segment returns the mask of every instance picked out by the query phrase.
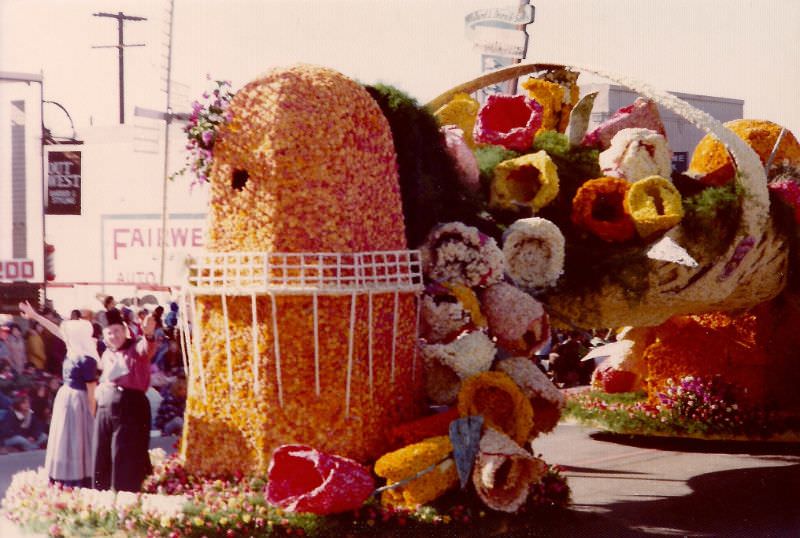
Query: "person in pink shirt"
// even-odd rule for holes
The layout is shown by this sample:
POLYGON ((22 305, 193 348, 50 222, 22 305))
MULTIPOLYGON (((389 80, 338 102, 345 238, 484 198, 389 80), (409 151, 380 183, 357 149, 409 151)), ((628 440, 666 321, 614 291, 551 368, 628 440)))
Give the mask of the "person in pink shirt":
POLYGON ((107 324, 103 330, 104 340, 107 346, 101 358, 100 365, 102 372, 97 390, 97 412, 94 426, 93 461, 93 484, 94 489, 138 492, 144 479, 152 470, 148 454, 150 435, 151 416, 149 401, 145 395, 150 383, 150 362, 155 350, 153 338, 156 323, 148 317, 142 327, 143 336, 136 339, 128 338, 128 332, 118 309, 111 309, 106 312, 107 324))

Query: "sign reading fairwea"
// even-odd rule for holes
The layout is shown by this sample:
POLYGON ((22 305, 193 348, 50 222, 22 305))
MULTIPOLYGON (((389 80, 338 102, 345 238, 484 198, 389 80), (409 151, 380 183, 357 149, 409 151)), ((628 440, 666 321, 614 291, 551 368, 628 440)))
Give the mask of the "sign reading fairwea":
MULTIPOLYGON (((149 214, 145 215, 102 215, 102 263, 103 282, 115 282, 158 284, 159 280, 162 236, 161 231, 161 214, 149 214)), ((164 237, 166 248, 164 279, 164 285, 185 285, 187 257, 199 255, 203 250, 205 237, 206 219, 204 214, 174 214, 169 216, 166 233, 164 237)))
POLYGON ((47 154, 47 193, 46 214, 53 215, 81 215, 81 151, 57 151, 49 150, 47 154))

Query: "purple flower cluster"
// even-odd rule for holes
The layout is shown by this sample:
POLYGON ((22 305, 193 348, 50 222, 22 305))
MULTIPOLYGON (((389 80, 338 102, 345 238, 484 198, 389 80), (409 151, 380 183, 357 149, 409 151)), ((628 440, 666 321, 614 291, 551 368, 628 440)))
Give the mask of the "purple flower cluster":
MULTIPOLYGON (((189 153, 187 160, 187 166, 197 180, 192 183, 202 183, 207 181, 210 171, 213 154, 213 149, 220 127, 231 120, 229 106, 234 94, 231 90, 230 82, 219 80, 215 82, 216 87, 209 92, 204 92, 201 99, 192 102, 192 112, 188 123, 184 129, 188 139, 185 148, 189 153)), ((177 174, 182 174, 187 170, 185 168, 177 174)))
POLYGON ((739 407, 736 387, 723 381, 720 376, 706 378, 687 375, 676 381, 668 378, 664 391, 658 394, 660 403, 659 408, 663 417, 669 421, 685 425, 688 430, 695 430, 699 433, 731 433, 743 431, 746 424, 746 414, 739 407))

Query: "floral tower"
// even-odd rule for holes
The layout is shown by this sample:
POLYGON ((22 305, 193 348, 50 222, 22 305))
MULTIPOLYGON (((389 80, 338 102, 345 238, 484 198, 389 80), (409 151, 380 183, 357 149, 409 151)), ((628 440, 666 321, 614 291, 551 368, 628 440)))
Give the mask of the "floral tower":
POLYGON ((201 472, 235 471, 264 472, 275 446, 302 442, 322 450, 365 461, 384 454, 387 429, 418 414, 423 369, 416 356, 417 293, 421 287, 419 252, 406 250, 396 159, 390 128, 378 105, 360 85, 333 70, 305 65, 271 71, 242 88, 230 103, 230 119, 215 142, 210 187, 208 254, 191 265, 186 304, 191 319, 186 322, 191 380, 181 449, 187 468, 201 472))

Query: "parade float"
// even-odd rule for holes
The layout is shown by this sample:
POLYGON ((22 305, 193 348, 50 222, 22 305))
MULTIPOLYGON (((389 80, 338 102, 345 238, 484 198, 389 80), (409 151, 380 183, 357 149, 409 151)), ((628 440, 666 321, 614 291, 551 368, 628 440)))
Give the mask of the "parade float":
MULTIPOLYGON (((486 75, 442 94, 424 107, 392 87, 361 85, 332 70, 307 65, 273 70, 233 94, 219 86, 209 106, 197 106, 189 128, 195 171, 210 189, 208 253, 188 263, 187 285, 181 299, 181 335, 190 387, 179 453, 170 457, 154 454, 155 470, 140 494, 49 487, 41 471, 17 474, 3 503, 3 514, 20 526, 60 535, 124 532, 149 536, 418 534, 446 524, 490 532, 519 528, 570 501, 566 480, 536 454, 536 437, 553 430, 568 402, 535 362, 548 346, 552 327, 636 327, 640 338, 618 348, 652 357, 644 366, 607 368, 596 379, 611 392, 630 394, 637 385, 672 399, 671 410, 679 414, 686 390, 682 376, 716 398, 706 406, 714 412, 727 395, 717 381, 698 380, 702 374, 725 374, 732 357, 721 357, 704 341, 680 337, 693 322, 698 334, 709 335, 702 320, 734 316, 717 311, 746 310, 752 314, 723 337, 760 350, 759 360, 771 363, 793 335, 755 330, 796 307, 786 284, 796 263, 798 189, 793 149, 780 154, 781 141, 751 143, 675 97, 630 80, 584 68, 545 64, 522 64, 486 75), (672 110, 712 135, 698 147, 707 165, 692 175, 671 174, 669 146, 656 104, 672 110), (590 132, 591 94, 579 100, 578 73, 600 74, 639 93, 642 97, 590 132), (482 105, 469 94, 500 80, 523 77, 520 95, 493 95, 482 105), (768 182, 773 162, 781 177, 769 185, 779 205, 793 216, 771 210, 768 182), (704 348, 700 366, 691 346, 704 348)), ((731 420, 738 408, 727 406, 705 422, 731 420)), ((741 363, 743 377, 760 363, 741 363)), ((761 395, 773 391, 765 380, 761 395)), ((778 129, 782 141, 794 138, 778 129)))

